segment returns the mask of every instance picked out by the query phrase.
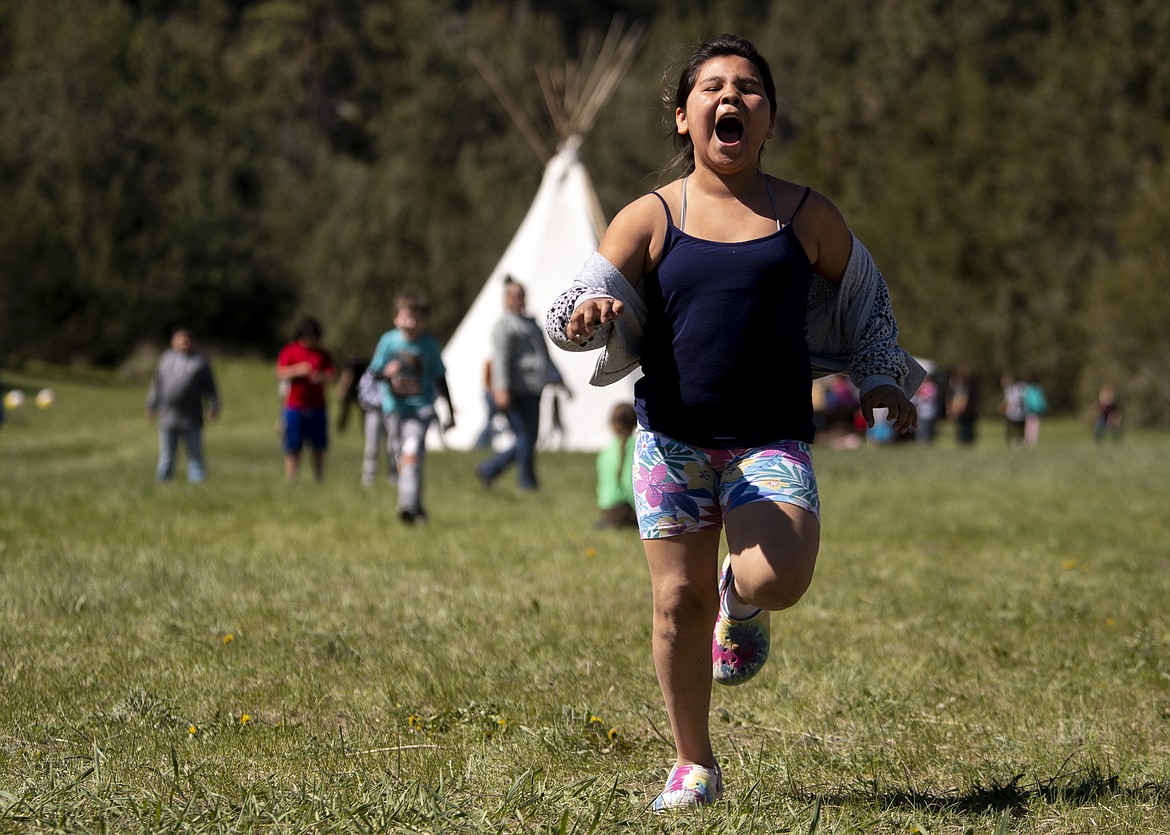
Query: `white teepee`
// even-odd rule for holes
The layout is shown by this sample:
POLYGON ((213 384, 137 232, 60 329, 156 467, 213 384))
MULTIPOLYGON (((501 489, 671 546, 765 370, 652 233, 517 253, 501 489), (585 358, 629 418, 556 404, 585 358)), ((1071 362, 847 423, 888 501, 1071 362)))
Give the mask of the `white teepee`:
MULTIPOLYGON (((569 143, 549 161, 533 204, 497 265, 442 353, 457 419, 456 426, 446 432, 442 440, 449 448, 472 449, 488 417, 483 385, 484 366, 491 353, 490 332, 504 310, 505 277, 510 276, 525 286, 528 310, 543 326, 546 311, 597 247, 603 220, 587 174, 578 156, 576 143, 569 143)), ((564 433, 553 433, 550 426, 542 430, 542 442, 571 450, 596 451, 610 439, 608 417, 615 403, 632 401, 635 375, 603 388, 588 384, 597 356, 596 352, 570 353, 550 346, 550 354, 573 396, 569 400, 560 395, 559 414, 564 433)), ((546 399, 544 414, 546 425, 553 414, 546 399)))
MULTIPOLYGON (((435 430, 430 445, 459 449, 472 449, 488 417, 484 385, 484 367, 491 354, 491 330, 503 313, 505 278, 509 276, 525 286, 528 312, 543 326, 546 311, 596 249, 606 224, 578 150, 583 137, 634 56, 642 34, 640 27, 620 36, 616 25, 600 47, 588 52, 589 72, 575 66, 566 75, 572 84, 546 73, 539 77, 559 145, 555 155, 548 151, 549 146, 482 56, 471 57, 538 156, 545 161, 543 179, 529 211, 489 278, 442 352, 457 421, 455 427, 440 436, 435 430)), ((551 389, 547 389, 540 445, 570 450, 597 451, 610 440, 609 416, 615 403, 632 402, 635 374, 609 386, 597 387, 588 384, 598 352, 571 353, 550 346, 550 354, 573 397, 558 396, 559 430, 552 426, 551 389)))

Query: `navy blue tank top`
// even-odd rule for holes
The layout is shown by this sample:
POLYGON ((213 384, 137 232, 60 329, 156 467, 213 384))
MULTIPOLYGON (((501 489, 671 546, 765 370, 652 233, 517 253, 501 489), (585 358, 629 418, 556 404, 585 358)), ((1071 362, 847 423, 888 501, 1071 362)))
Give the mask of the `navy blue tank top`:
MULTIPOLYGON (((676 227, 664 199, 663 203, 668 221, 663 252, 656 269, 642 279, 648 310, 641 355, 643 377, 635 384, 635 406, 641 425, 694 446, 722 449, 760 446, 784 440, 813 441, 811 370, 805 331, 807 299, 813 273, 811 265, 790 221, 771 235, 750 241, 729 243, 695 239, 676 227)), ((685 225, 685 182, 683 220, 685 225)))

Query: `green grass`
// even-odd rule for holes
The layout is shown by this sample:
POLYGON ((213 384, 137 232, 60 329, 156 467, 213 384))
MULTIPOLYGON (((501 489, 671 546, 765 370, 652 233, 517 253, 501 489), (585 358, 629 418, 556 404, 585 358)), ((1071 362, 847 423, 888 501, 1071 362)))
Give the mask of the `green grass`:
POLYGON ((1038 450, 1009 452, 992 422, 974 449, 955 448, 947 431, 938 446, 815 452, 825 511, 818 576, 804 601, 773 620, 777 652, 751 685, 714 693, 713 731, 730 790, 724 802, 701 813, 659 819, 646 811, 674 755, 649 653, 648 579, 639 541, 627 533, 593 530, 592 459, 552 452, 539 459, 547 488, 530 496, 503 482, 488 493, 470 475, 476 455, 438 452, 428 460, 429 526, 409 529, 396 523, 390 487, 360 488, 356 428, 336 439, 325 484, 284 484, 277 435, 275 386, 266 365, 223 361, 218 367, 226 413, 205 435, 211 478, 202 486, 152 481, 157 439, 142 413, 143 386, 43 367, 3 376, 9 387, 56 389, 54 407, 13 411, 0 437, 0 832, 672 832, 745 833, 1170 832, 1170 435, 1131 431, 1120 445, 1095 446, 1081 423, 1049 421, 1038 450))

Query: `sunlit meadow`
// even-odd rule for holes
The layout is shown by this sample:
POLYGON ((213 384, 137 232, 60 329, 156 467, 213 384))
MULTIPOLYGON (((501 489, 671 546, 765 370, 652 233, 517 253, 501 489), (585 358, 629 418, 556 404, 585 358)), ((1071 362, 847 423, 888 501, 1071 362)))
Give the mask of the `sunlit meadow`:
POLYGON ((278 399, 268 366, 226 359, 217 366, 225 403, 223 419, 206 431, 209 480, 200 486, 153 481, 156 438, 142 412, 145 386, 112 376, 39 368, 3 373, 6 386, 56 392, 52 407, 11 410, 0 439, 0 832, 586 832, 1001 833, 1170 833, 1170 434, 1130 430, 1119 444, 1096 445, 1079 418, 1049 420, 1037 450, 1009 450, 990 419, 973 449, 956 448, 947 426, 935 448, 816 449, 825 523, 818 577, 800 605, 774 618, 775 655, 757 681, 715 693, 711 720, 729 791, 715 808, 660 818, 646 810, 665 777, 674 750, 651 663, 647 574, 636 535, 594 529, 592 458, 548 451, 539 460, 544 489, 531 496, 504 479, 488 492, 472 476, 475 453, 435 452, 427 463, 428 526, 406 528, 395 519, 390 485, 360 486, 358 428, 336 437, 325 483, 284 483, 275 425, 278 399))

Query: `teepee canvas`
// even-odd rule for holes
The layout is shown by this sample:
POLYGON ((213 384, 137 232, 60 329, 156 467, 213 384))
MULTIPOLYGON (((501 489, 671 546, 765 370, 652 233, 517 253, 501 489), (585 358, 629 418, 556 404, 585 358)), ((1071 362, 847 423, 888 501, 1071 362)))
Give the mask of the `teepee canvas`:
MULTIPOLYGON (((579 152, 581 141, 635 53, 641 30, 618 37, 615 28, 590 58, 591 71, 570 74, 581 80, 581 88, 566 96, 548 75, 540 78, 554 126, 558 148, 553 152, 482 57, 473 55, 473 59, 536 153, 546 161, 542 181, 531 206, 505 252, 442 353, 456 416, 456 426, 439 437, 435 431, 430 443, 456 449, 472 449, 489 417, 484 385, 484 367, 491 354, 491 330, 504 311, 505 278, 509 277, 525 286, 528 313, 543 325, 547 310, 595 250, 606 224, 579 152)), ((563 351, 549 344, 550 354, 572 396, 546 389, 540 446, 594 452, 610 440, 609 417, 614 404, 633 401, 634 374, 610 386, 596 387, 588 383, 598 356, 596 351, 576 353, 563 351), (552 420, 559 416, 559 427, 552 420)))
MULTIPOLYGON (((589 179, 574 143, 563 147, 546 166, 541 184, 532 205, 518 231, 442 353, 457 419, 456 426, 445 433, 443 440, 449 448, 472 449, 488 417, 483 384, 485 363, 491 354, 491 330, 504 311, 505 278, 510 276, 526 288, 528 312, 543 324, 546 311, 597 247, 603 222, 589 179)), ((615 403, 632 401, 634 375, 607 387, 590 386, 589 379, 598 356, 596 352, 571 353, 550 346, 550 354, 573 397, 558 396, 559 430, 551 425, 553 390, 546 391, 542 443, 567 449, 593 451, 601 448, 609 439, 608 417, 615 403)))

